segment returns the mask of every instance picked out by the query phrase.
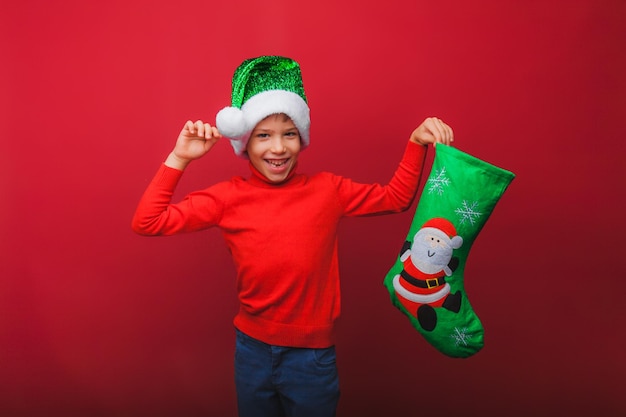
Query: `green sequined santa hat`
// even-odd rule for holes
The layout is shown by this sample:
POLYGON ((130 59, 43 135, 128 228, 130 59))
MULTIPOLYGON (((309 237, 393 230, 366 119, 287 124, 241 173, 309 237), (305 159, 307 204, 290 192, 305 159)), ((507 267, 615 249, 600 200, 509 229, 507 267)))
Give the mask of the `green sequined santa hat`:
POLYGON ((235 71, 232 82, 232 106, 224 108, 217 113, 216 120, 216 125, 221 134, 230 140, 235 152, 239 156, 246 157, 245 153, 247 142, 253 129, 258 123, 269 115, 283 113, 290 117, 300 133, 302 149, 306 148, 309 144, 310 112, 303 86, 300 65, 292 59, 279 56, 262 56, 245 60, 235 71))

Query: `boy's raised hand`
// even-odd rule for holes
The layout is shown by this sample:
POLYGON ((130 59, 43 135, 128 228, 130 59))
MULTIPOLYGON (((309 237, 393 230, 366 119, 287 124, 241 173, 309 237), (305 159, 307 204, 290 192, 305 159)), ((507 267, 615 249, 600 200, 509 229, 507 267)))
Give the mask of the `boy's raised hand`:
POLYGON ((216 127, 210 125, 199 120, 194 123, 189 119, 185 124, 179 135, 174 149, 166 159, 165 165, 173 168, 182 170, 192 161, 205 155, 222 136, 219 132, 216 127))
POLYGON ((442 143, 448 145, 450 145, 454 140, 453 129, 440 119, 435 117, 429 117, 419 126, 411 134, 410 140, 418 144, 423 145, 442 143))

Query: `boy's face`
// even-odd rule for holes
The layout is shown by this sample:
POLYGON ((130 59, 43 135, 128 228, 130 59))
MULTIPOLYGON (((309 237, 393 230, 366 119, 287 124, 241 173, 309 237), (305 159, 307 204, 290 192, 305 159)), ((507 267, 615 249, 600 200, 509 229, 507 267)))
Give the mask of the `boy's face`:
POLYGON ((247 154, 254 167, 270 181, 274 183, 280 183, 286 179, 295 166, 301 149, 300 134, 292 120, 284 114, 275 114, 267 117, 258 123, 252 132, 247 145, 247 154))

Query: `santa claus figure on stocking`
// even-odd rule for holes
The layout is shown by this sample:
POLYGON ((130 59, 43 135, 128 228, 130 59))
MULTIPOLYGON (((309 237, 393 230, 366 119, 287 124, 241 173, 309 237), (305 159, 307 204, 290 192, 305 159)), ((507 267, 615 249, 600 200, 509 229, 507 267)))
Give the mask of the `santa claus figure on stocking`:
POLYGON ((397 296, 404 307, 416 317, 424 330, 431 331, 435 329, 437 322, 437 316, 435 308, 443 308, 458 313, 461 306, 461 293, 458 291, 453 294, 450 293, 450 287, 445 278, 452 275, 459 263, 459 259, 453 256, 453 250, 461 247, 463 243, 462 237, 457 235, 454 225, 445 218, 434 218, 427 221, 415 235, 413 242, 407 241, 403 246, 400 257, 403 267, 402 272, 394 277, 393 284, 397 296))

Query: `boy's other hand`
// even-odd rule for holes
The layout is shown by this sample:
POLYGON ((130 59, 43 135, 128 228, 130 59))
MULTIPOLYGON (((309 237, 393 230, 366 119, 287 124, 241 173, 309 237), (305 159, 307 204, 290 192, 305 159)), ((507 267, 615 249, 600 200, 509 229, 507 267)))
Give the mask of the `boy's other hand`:
POLYGON ((179 135, 174 149, 165 161, 165 165, 173 168, 182 170, 192 161, 205 155, 222 136, 219 132, 216 127, 210 125, 199 120, 194 123, 189 119, 185 124, 179 135))
POLYGON ((450 146, 454 139, 453 129, 441 120, 441 119, 434 117, 429 117, 419 126, 411 134, 410 140, 418 144, 423 145, 442 143, 450 146))

